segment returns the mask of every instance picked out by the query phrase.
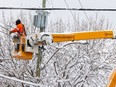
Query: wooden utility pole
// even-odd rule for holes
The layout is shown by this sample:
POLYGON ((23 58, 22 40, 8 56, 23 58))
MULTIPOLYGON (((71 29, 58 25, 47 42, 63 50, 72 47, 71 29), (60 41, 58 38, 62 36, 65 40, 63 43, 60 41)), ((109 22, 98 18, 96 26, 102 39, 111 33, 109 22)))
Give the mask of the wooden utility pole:
MULTIPOLYGON (((38 57, 37 61, 36 74, 37 77, 40 77, 40 65, 42 58, 42 53, 41 48, 38 48, 38 57)), ((42 3, 42 8, 45 8, 46 6, 46 0, 43 0, 42 3)), ((44 32, 45 30, 45 28, 40 28, 40 32, 44 32)))
MULTIPOLYGON (((42 8, 45 8, 46 6, 46 0, 43 0, 42 3, 42 8)), ((41 28, 40 31, 40 32, 44 32, 45 30, 45 28, 41 28)), ((44 19, 45 21, 45 16, 44 19)), ((44 11, 43 10, 43 12, 44 12, 44 11)))
POLYGON ((45 8, 46 6, 46 0, 43 0, 42 4, 42 8, 45 8))

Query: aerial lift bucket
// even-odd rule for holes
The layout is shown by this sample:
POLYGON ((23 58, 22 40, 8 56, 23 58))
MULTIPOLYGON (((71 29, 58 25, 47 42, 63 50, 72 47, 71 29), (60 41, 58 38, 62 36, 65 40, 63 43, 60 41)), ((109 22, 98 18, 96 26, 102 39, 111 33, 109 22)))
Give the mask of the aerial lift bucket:
POLYGON ((109 79, 109 83, 107 87, 115 87, 116 85, 116 69, 114 69, 109 79))
POLYGON ((33 53, 31 52, 25 52, 25 47, 26 37, 25 36, 21 36, 20 39, 19 50, 17 52, 15 49, 12 55, 13 58, 16 58, 26 60, 31 60, 33 56, 33 53))

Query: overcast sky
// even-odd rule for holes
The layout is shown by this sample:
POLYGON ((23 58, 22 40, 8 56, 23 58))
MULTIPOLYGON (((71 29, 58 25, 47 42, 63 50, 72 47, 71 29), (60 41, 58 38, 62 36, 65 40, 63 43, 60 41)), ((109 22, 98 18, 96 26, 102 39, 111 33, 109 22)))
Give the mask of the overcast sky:
MULTIPOLYGON (((0 0, 0 6, 17 6, 17 7, 21 6, 26 7, 24 6, 29 7, 36 7, 41 6, 41 1, 43 0, 0 0)), ((116 6, 115 1, 116 3, 116 0, 80 0, 83 6, 83 7, 87 7, 91 8, 89 7, 96 8, 115 8, 116 6)), ((66 5, 64 1, 65 0, 47 0, 47 6, 50 6, 50 4, 53 4, 54 7, 66 7, 66 5)), ((69 6, 72 7, 81 7, 78 1, 79 0, 66 0, 69 6)))
MULTIPOLYGON (((42 0, 0 0, 0 6, 3 7, 1 6, 8 7, 41 7, 42 5, 42 0)), ((116 0, 80 0, 83 7, 84 8, 116 8, 116 0)), ((49 11, 51 12, 49 16, 49 19, 52 20, 56 19, 58 17, 65 18, 63 19, 68 19, 72 18, 72 16, 70 12, 71 11, 49 11)), ((115 26, 116 26, 116 12, 99 12, 98 11, 99 15, 103 16, 107 19, 109 19, 111 23, 115 26)), ((67 6, 65 2, 65 0, 47 0, 47 7, 67 7, 67 6)), ((80 8, 81 8, 81 7, 78 0, 66 0, 69 6, 69 7, 80 8)), ((80 16, 80 18, 85 19, 86 19, 86 17, 84 13, 85 12, 73 11, 73 14, 79 14, 80 16)), ((95 16, 96 12, 87 12, 85 13, 89 16, 87 17, 94 16, 95 16)))

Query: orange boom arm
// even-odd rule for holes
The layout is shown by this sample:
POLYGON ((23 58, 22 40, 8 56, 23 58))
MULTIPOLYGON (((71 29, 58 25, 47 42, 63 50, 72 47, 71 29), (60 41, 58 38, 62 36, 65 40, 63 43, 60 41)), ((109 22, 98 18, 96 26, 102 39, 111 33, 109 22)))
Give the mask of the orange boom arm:
POLYGON ((95 31, 91 32, 78 32, 74 33, 60 34, 61 33, 57 34, 52 34, 53 38, 53 42, 60 42, 71 41, 80 40, 84 40, 97 39, 102 39, 115 38, 115 34, 114 33, 116 32, 110 31, 95 31))
POLYGON ((53 42, 63 42, 70 41, 83 40, 98 39, 112 39, 116 37, 116 31, 111 31, 111 30, 109 31, 98 31, 88 32, 90 31, 86 32, 82 32, 66 33, 60 33, 52 34, 54 33, 50 34, 44 33, 39 33, 26 36, 28 37, 24 36, 20 37, 20 44, 19 48, 20 48, 18 52, 18 54, 15 50, 16 55, 14 57, 21 59, 27 60, 32 59, 33 52, 34 53, 38 53, 38 46, 43 45, 43 42, 47 44, 49 44, 53 42), (22 49, 22 45, 26 47, 23 48, 25 48, 23 52, 22 49), (26 54, 30 54, 30 56, 28 55, 26 54), (23 39, 24 41, 22 44, 23 39))

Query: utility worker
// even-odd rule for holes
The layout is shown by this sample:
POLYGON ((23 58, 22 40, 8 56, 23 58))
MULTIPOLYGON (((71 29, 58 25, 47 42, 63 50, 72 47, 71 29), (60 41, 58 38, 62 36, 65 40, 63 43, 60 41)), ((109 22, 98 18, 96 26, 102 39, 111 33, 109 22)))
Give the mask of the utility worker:
POLYGON ((21 36, 24 35, 26 35, 25 27, 24 26, 21 22, 19 18, 17 21, 16 19, 16 25, 17 27, 10 31, 10 34, 13 33, 17 32, 19 37, 21 34, 21 36))
MULTIPOLYGON (((17 27, 10 31, 10 34, 13 33, 17 32, 19 34, 17 35, 16 35, 13 37, 15 45, 15 51, 18 51, 19 50, 20 40, 21 35, 22 36, 26 36, 26 33, 24 25, 21 23, 20 19, 16 20, 16 25, 17 27)), ((24 49, 23 45, 22 46, 24 49)))

